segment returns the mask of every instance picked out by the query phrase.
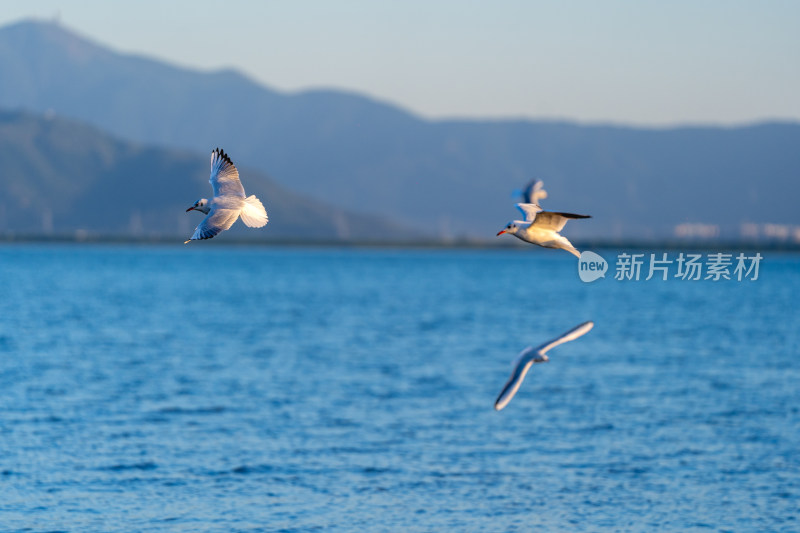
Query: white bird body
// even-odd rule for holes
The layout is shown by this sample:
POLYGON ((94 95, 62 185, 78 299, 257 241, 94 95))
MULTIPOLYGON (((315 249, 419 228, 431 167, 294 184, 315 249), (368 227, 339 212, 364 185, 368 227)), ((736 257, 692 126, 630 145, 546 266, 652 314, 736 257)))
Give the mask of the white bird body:
POLYGON ((590 216, 565 213, 544 211, 536 204, 519 203, 515 206, 526 216, 524 221, 516 220, 509 222, 507 226, 496 235, 508 233, 524 241, 544 247, 551 248, 563 249, 580 258, 580 252, 572 245, 568 239, 559 233, 570 219, 590 218, 590 216))
POLYGON ((256 228, 265 226, 268 221, 267 213, 263 205, 255 195, 245 197, 244 189, 239 178, 238 171, 224 150, 216 149, 211 153, 211 172, 209 180, 212 186, 214 196, 211 201, 200 199, 186 211, 197 210, 207 215, 195 230, 191 238, 185 242, 212 238, 219 233, 230 228, 240 216, 245 225, 256 228))
POLYGON ((529 371, 533 364, 548 362, 549 359, 546 352, 559 345, 576 339, 590 331, 594 325, 593 321, 588 321, 579 325, 560 336, 537 347, 530 346, 524 349, 518 356, 514 363, 512 373, 495 402, 494 408, 498 411, 504 408, 511 400, 517 392, 528 371, 529 371))

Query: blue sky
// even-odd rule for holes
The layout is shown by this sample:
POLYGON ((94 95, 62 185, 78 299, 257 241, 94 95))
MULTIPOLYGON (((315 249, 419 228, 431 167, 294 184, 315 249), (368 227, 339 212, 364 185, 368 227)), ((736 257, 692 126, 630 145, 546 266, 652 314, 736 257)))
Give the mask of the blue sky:
POLYGON ((738 124, 766 119, 800 120, 800 2, 680 1, 591 1, 549 2, 510 0, 493 2, 461 1, 261 1, 142 1, 132 2, 40 0, 5 4, 0 15, 0 25, 31 17, 53 19, 116 50, 153 56, 187 67, 206 69, 233 67, 274 88, 288 91, 329 86, 363 93, 401 106, 426 117, 562 118, 580 121, 659 125, 699 123, 738 124))

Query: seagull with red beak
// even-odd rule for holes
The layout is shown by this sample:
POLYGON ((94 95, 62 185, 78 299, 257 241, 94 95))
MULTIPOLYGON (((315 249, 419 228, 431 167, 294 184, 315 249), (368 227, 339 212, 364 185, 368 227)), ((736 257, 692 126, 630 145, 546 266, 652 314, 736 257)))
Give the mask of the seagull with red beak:
POLYGON ((268 220, 267 212, 259 199, 254 195, 245 198, 244 189, 239 178, 238 171, 227 154, 223 150, 216 148, 211 155, 211 172, 209 181, 212 186, 214 196, 210 201, 204 198, 199 200, 185 211, 189 212, 193 210, 201 212, 207 215, 195 230, 192 237, 184 243, 194 240, 210 239, 221 232, 230 228, 239 217, 249 227, 260 228, 267 224, 268 220))
POLYGON ((522 240, 542 247, 563 249, 580 258, 580 253, 570 242, 567 238, 559 234, 569 219, 576 219, 591 218, 590 216, 567 213, 543 211, 538 204, 519 203, 515 206, 524 214, 525 221, 514 220, 508 223, 504 229, 497 233, 497 236, 508 233, 522 240))

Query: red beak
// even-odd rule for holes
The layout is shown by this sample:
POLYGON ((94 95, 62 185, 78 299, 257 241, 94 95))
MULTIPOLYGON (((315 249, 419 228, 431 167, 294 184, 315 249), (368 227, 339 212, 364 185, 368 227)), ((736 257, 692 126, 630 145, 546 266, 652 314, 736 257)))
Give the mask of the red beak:
POLYGON ((195 207, 193 206, 191 207, 190 207, 185 211, 188 212, 195 209, 195 207))
POLYGON ((502 230, 496 234, 498 235, 496 236, 499 236, 505 233, 507 233, 506 230, 502 230))

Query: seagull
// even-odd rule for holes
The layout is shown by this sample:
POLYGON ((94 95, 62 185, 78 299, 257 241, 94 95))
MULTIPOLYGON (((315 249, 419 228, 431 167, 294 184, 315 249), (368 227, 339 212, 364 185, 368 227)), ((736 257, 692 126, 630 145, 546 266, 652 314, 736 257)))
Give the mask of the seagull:
POLYGON ((211 171, 209 181, 213 189, 214 196, 210 201, 204 198, 197 201, 186 212, 194 210, 201 212, 207 215, 195 230, 192 236, 185 244, 193 240, 209 239, 230 228, 239 217, 247 227, 259 228, 265 226, 268 221, 267 213, 261 201, 254 195, 245 198, 244 189, 240 181, 238 171, 227 154, 219 148, 215 148, 211 155, 211 171))
POLYGON ((521 211, 525 219, 524 221, 513 220, 504 229, 497 233, 497 236, 507 233, 520 239, 543 247, 563 249, 580 258, 580 252, 571 244, 567 238, 557 233, 563 229, 569 219, 576 219, 591 218, 590 216, 567 213, 543 211, 539 205, 528 203, 516 203, 516 207, 521 211))
POLYGON ((514 363, 514 368, 510 377, 497 399, 494 406, 495 410, 499 411, 505 407, 511 400, 518 390, 528 371, 534 363, 542 363, 550 361, 545 352, 559 345, 574 340, 590 331, 595 324, 591 321, 587 321, 577 326, 559 337, 537 347, 529 346, 522 351, 514 363))
POLYGON ((543 184, 542 180, 532 179, 520 193, 523 198, 523 203, 534 204, 539 204, 539 200, 547 198, 548 194, 543 188, 543 184))

